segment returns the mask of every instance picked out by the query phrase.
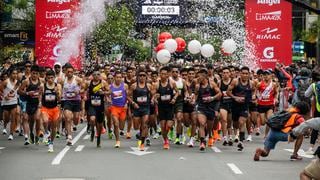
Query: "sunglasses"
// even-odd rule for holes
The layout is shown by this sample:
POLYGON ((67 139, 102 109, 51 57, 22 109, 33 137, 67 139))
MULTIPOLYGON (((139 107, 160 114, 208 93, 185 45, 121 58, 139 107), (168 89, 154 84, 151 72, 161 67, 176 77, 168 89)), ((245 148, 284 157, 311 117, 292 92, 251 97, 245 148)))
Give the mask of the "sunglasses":
POLYGON ((100 76, 100 73, 93 73, 94 76, 100 76))
POLYGON ((140 77, 146 77, 146 75, 144 74, 139 74, 140 77))
POLYGON ((178 73, 178 71, 172 71, 172 73, 178 73))

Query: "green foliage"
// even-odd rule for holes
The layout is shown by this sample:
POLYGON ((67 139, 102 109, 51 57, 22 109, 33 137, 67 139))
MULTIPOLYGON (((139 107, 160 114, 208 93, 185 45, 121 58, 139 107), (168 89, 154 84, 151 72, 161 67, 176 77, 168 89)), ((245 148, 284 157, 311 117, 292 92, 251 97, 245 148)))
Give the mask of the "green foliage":
POLYGON ((122 48, 126 45, 129 34, 132 29, 133 29, 134 25, 134 18, 131 13, 126 6, 122 5, 124 6, 118 7, 106 7, 106 18, 105 22, 98 26, 94 33, 94 42, 100 53, 106 54, 110 51, 112 47, 118 45, 122 48))
POLYGON ((124 52, 124 56, 127 58, 140 62, 144 61, 151 57, 150 48, 145 47, 143 46, 143 42, 139 40, 133 39, 128 39, 126 44, 123 49, 124 52))
POLYGON ((309 42, 311 43, 315 43, 317 41, 318 35, 318 31, 320 31, 320 18, 319 20, 312 23, 309 30, 305 31, 302 32, 302 37, 303 41, 309 42))

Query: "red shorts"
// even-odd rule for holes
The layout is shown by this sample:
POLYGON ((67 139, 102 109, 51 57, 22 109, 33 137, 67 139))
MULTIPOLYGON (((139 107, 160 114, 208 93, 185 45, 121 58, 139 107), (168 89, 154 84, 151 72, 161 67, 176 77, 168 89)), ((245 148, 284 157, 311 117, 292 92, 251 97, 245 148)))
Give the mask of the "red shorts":
POLYGON ((121 121, 124 121, 126 118, 127 110, 128 109, 124 107, 120 107, 112 106, 110 107, 111 115, 117 118, 121 121))
POLYGON ((60 111, 59 107, 51 108, 41 107, 41 113, 42 113, 48 116, 48 120, 51 121, 57 121, 59 119, 60 111))

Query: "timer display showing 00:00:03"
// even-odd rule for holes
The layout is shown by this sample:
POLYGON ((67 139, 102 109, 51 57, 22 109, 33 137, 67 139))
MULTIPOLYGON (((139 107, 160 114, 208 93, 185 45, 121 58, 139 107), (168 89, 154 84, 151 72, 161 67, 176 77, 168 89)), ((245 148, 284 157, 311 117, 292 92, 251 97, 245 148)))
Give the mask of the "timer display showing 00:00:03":
POLYGON ((142 14, 162 14, 175 15, 179 15, 179 6, 143 6, 142 9, 142 14))

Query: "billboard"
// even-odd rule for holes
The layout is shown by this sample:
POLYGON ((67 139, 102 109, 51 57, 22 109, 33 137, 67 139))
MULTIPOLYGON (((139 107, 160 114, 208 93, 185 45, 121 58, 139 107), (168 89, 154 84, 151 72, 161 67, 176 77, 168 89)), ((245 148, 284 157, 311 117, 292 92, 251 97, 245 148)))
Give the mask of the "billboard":
POLYGON ((138 0, 138 3, 136 11, 137 16, 136 17, 136 21, 138 24, 159 25, 177 25, 184 24, 186 20, 186 11, 185 0, 138 0))
POLYGON ((253 51, 255 52, 255 58, 259 66, 264 69, 269 68, 274 68, 277 62, 282 63, 288 65, 292 63, 292 4, 284 0, 275 0, 271 1, 267 0, 245 0, 246 16, 246 47, 254 47, 253 51))
MULTIPOLYGON (((63 50, 58 44, 70 27, 70 23, 65 23, 73 19, 72 18, 73 14, 78 11, 79 7, 80 0, 40 0, 36 2, 36 45, 35 52, 36 56, 37 64, 41 66, 47 66, 52 67, 55 62, 58 61, 60 55, 63 50)), ((81 55, 78 57, 73 57, 68 61, 77 69, 81 69, 81 55)), ((74 46, 78 46, 81 50, 81 43, 74 46)))

